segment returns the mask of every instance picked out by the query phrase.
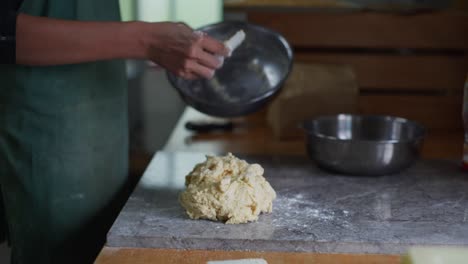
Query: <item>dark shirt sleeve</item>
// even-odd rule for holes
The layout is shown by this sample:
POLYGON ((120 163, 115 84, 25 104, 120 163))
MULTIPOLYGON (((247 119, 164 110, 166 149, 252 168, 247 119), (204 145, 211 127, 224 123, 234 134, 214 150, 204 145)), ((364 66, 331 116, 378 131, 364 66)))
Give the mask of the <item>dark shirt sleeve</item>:
POLYGON ((16 60, 16 28, 17 10, 22 1, 12 0, 6 0, 6 3, 2 4, 4 6, 0 6, 0 64, 15 64, 16 60))

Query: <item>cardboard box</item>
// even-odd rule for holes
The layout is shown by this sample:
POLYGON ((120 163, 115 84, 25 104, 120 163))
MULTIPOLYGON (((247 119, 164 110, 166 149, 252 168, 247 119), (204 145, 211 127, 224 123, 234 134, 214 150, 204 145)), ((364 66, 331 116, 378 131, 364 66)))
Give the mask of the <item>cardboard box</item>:
POLYGON ((305 120, 311 119, 323 115, 329 115, 341 113, 356 113, 357 109, 358 87, 355 77, 351 67, 344 65, 331 65, 303 63, 295 63, 292 71, 281 92, 269 106, 267 114, 268 121, 273 130, 274 136, 278 139, 285 139, 299 137, 303 134, 300 124, 305 120))

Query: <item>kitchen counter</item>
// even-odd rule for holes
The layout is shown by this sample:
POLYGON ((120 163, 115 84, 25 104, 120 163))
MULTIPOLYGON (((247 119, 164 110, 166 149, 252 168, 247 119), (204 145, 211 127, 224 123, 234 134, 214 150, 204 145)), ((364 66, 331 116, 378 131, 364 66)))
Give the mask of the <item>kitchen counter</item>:
MULTIPOLYGON (((220 119, 214 118, 199 112, 190 107, 187 107, 178 122, 166 144, 163 150, 175 152, 180 151, 209 152, 220 153, 233 152, 247 154, 274 155, 291 155, 306 156, 305 138, 294 138, 286 140, 280 140, 274 137, 273 133, 265 117, 265 113, 261 112, 242 118, 234 119, 234 129, 230 131, 216 131, 212 133, 195 133, 186 129, 185 124, 190 121, 201 122, 208 122, 219 121, 220 119)), ((463 142, 463 131, 437 130, 430 130, 425 138, 421 154, 422 158, 429 159, 460 159, 462 156, 463 142)))
POLYGON ((184 186, 184 177, 195 164, 204 160, 204 155, 200 153, 176 152, 159 152, 152 161, 141 180, 108 234, 107 248, 119 248, 241 251, 270 252, 299 252, 329 254, 372 254, 395 255, 403 253, 412 245, 447 245, 468 246, 468 175, 459 170, 456 161, 426 160, 397 175, 378 177, 353 177, 331 174, 318 168, 305 157, 281 156, 249 156, 245 158, 250 162, 257 162, 264 166, 266 177, 277 192, 278 196, 273 205, 273 213, 260 216, 258 222, 238 225, 226 225, 222 223, 203 220, 190 220, 176 199, 184 186))
POLYGON ((315 167, 306 157, 303 139, 280 141, 274 139, 261 113, 235 120, 234 131, 229 131, 199 134, 184 129, 186 121, 209 121, 214 119, 187 107, 162 152, 156 155, 109 233, 107 243, 96 260, 96 264, 157 263, 204 263, 208 260, 251 258, 264 258, 270 263, 342 263, 355 264, 376 263, 395 264, 400 263, 400 255, 409 245, 430 244, 468 245, 468 198, 465 194, 468 186, 468 174, 460 172, 458 158, 461 154, 462 134, 441 131, 429 134, 421 154, 425 159, 400 175, 373 178, 347 177, 328 174, 315 167), (257 223, 234 226, 214 222, 189 220, 177 202, 177 196, 183 187, 183 177, 196 162, 204 160, 202 153, 224 153, 228 151, 237 153, 251 161, 257 161, 267 168, 266 176, 278 193, 278 198, 274 203, 274 212, 269 215, 262 215, 257 223))

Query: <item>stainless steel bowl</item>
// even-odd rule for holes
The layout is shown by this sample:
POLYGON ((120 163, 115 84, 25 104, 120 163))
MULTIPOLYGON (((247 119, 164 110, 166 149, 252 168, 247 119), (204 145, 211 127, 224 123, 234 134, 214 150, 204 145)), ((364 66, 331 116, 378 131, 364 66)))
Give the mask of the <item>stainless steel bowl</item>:
POLYGON ((180 78, 168 72, 168 78, 170 82, 176 89, 187 104, 202 112, 213 116, 224 117, 242 116, 256 111, 266 104, 279 90, 291 71, 293 56, 292 49, 286 40, 278 33, 263 27, 244 22, 227 21, 198 29, 217 39, 224 41, 241 29, 245 32, 246 36, 245 40, 233 53, 231 57, 225 59, 223 67, 216 71, 214 78, 210 80, 199 80, 191 81, 180 78))
POLYGON ((393 174, 399 172, 408 167, 418 158, 425 133, 424 127, 417 123, 403 118, 386 116, 364 116, 344 114, 332 116, 326 116, 304 122, 303 127, 307 133, 307 148, 309 155, 321 167, 340 173, 363 176, 393 174))

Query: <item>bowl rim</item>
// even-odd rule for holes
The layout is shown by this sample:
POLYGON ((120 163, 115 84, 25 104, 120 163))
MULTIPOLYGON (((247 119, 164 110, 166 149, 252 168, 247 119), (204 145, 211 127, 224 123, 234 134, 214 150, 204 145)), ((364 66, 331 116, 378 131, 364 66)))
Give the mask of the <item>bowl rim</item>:
POLYGON ((413 142, 421 140, 425 137, 427 132, 425 127, 419 123, 415 121, 405 118, 396 116, 388 115, 377 115, 355 114, 348 114, 341 113, 341 114, 320 116, 316 118, 303 121, 301 127, 309 136, 311 135, 318 138, 332 140, 342 142, 358 142, 385 144, 391 143, 392 144, 413 142), (409 139, 380 139, 376 140, 366 139, 345 139, 339 138, 335 136, 326 135, 322 133, 316 133, 311 129, 307 127, 310 125, 326 119, 336 119, 340 117, 347 117, 364 119, 375 118, 389 120, 400 123, 408 124, 415 127, 417 130, 414 137, 409 139))
POLYGON ((254 98, 245 101, 232 103, 228 103, 224 102, 220 104, 212 101, 206 100, 202 98, 198 98, 191 96, 182 89, 181 89, 176 85, 176 81, 180 78, 174 74, 166 70, 166 75, 171 85, 180 93, 184 96, 190 97, 190 99, 199 103, 203 103, 204 105, 213 106, 219 108, 225 108, 233 106, 240 106, 252 104, 262 101, 277 93, 282 86, 288 78, 292 70, 294 58, 294 54, 291 46, 287 40, 278 32, 269 28, 267 28, 257 24, 243 21, 222 21, 220 22, 206 25, 196 29, 201 31, 209 29, 217 26, 226 25, 235 25, 239 27, 243 27, 248 26, 267 33, 276 36, 281 43, 285 49, 289 60, 288 67, 286 74, 282 80, 275 86, 267 91, 254 98))

